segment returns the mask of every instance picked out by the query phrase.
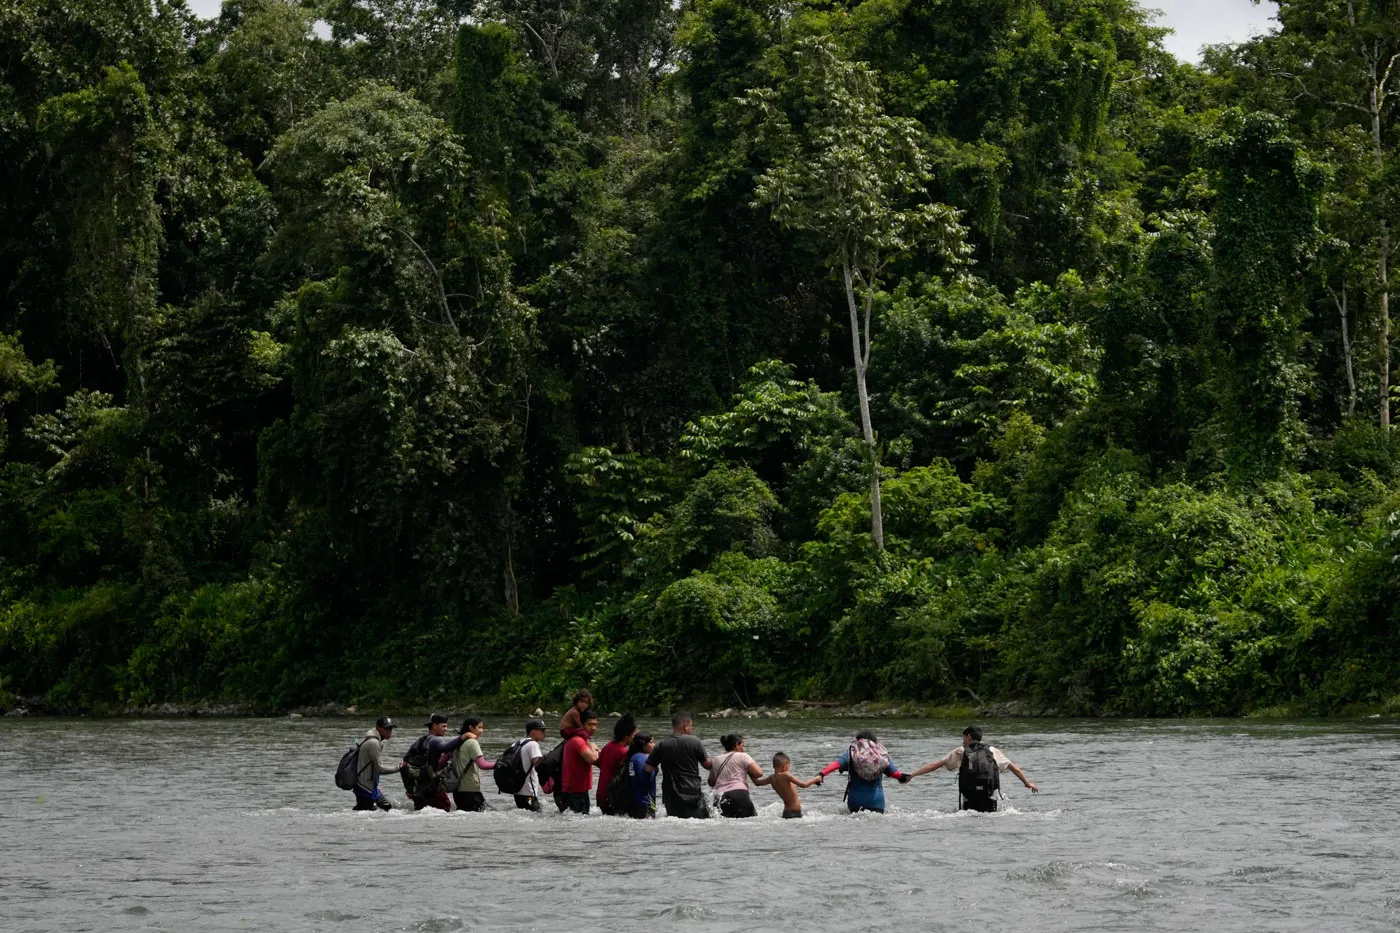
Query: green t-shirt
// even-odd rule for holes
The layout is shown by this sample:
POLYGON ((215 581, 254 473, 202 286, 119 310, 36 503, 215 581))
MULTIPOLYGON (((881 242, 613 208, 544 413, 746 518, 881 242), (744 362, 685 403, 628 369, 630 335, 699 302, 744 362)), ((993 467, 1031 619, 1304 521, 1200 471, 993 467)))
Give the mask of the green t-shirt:
POLYGON ((463 743, 454 753, 452 764, 453 772, 461 775, 461 780, 458 788, 458 792, 481 792, 481 771, 476 762, 476 758, 483 755, 480 744, 476 739, 468 738, 463 743))

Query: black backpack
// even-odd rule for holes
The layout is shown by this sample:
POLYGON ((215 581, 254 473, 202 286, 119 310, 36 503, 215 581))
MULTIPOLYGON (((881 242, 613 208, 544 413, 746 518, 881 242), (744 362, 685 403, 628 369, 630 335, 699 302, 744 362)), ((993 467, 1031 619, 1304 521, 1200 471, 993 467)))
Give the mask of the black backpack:
POLYGON ((621 761, 617 770, 611 778, 606 789, 606 798, 614 815, 626 815, 631 807, 633 799, 633 787, 632 764, 630 756, 621 761))
POLYGON ((1000 789, 999 770, 990 746, 975 741, 964 749, 958 777, 959 793, 963 799, 976 804, 982 804, 993 800, 1000 789))
POLYGON ((492 775, 499 793, 514 794, 520 793, 533 767, 533 762, 528 768, 524 766, 521 753, 524 746, 530 739, 519 740, 503 751, 495 762, 492 775))
POLYGON ((426 798, 442 791, 442 776, 429 759, 429 742, 432 735, 424 735, 415 740, 404 756, 405 767, 401 773, 406 792, 413 798, 426 798))
POLYGON ((335 782, 337 787, 343 790, 353 790, 358 784, 358 755, 360 747, 365 739, 361 739, 350 748, 342 757, 335 771, 335 782))
POLYGON ((545 782, 552 780, 556 784, 555 791, 559 790, 558 786, 562 779, 563 757, 566 742, 560 742, 544 755, 536 768, 542 787, 545 782))

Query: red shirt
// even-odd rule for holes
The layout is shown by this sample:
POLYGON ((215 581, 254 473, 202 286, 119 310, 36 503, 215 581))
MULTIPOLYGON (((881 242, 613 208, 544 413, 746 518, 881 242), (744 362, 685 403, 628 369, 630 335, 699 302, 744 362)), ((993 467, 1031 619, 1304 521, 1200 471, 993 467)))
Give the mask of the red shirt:
POLYGON ((563 755, 562 788, 563 793, 587 793, 593 789, 593 768, 580 753, 589 746, 588 740, 581 736, 576 735, 567 741, 563 755))
POLYGON ((609 783, 619 768, 628 760, 628 746, 614 740, 608 742, 601 750, 598 763, 599 775, 597 798, 598 807, 606 813, 610 813, 611 809, 607 800, 609 783))

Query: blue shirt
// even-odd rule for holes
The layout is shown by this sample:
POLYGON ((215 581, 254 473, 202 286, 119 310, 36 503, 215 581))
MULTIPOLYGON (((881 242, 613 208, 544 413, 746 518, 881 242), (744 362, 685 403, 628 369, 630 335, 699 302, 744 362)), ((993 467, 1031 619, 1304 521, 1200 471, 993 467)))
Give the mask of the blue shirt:
POLYGON ((630 763, 633 792, 633 806, 641 808, 654 809, 656 793, 656 771, 648 772, 645 767, 649 757, 642 752, 631 756, 630 763))
POLYGON ((883 790, 883 774, 894 775, 898 770, 892 758, 882 774, 872 782, 863 780, 850 769, 850 752, 849 747, 837 760, 841 770, 848 773, 849 781, 846 803, 851 813, 861 808, 882 811, 886 805, 883 790))
POLYGON ((448 757, 465 742, 464 737, 460 735, 452 739, 436 736, 428 736, 428 760, 436 770, 446 765, 444 759, 448 757))

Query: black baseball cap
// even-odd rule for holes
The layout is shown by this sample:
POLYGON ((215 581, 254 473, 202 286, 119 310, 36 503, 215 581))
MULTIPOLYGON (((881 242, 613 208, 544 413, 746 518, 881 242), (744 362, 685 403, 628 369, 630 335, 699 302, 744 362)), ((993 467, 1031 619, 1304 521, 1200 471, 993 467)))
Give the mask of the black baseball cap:
POLYGON ((531 732, 537 729, 543 730, 547 727, 543 720, 536 718, 528 720, 525 724, 525 731, 527 735, 531 732))
POLYGON ((391 730, 395 728, 395 724, 391 717, 387 716, 381 716, 376 722, 377 727, 391 730))
POLYGON ((430 728, 434 725, 440 723, 446 723, 450 721, 446 715, 439 713, 433 713, 426 725, 426 726, 430 728))

